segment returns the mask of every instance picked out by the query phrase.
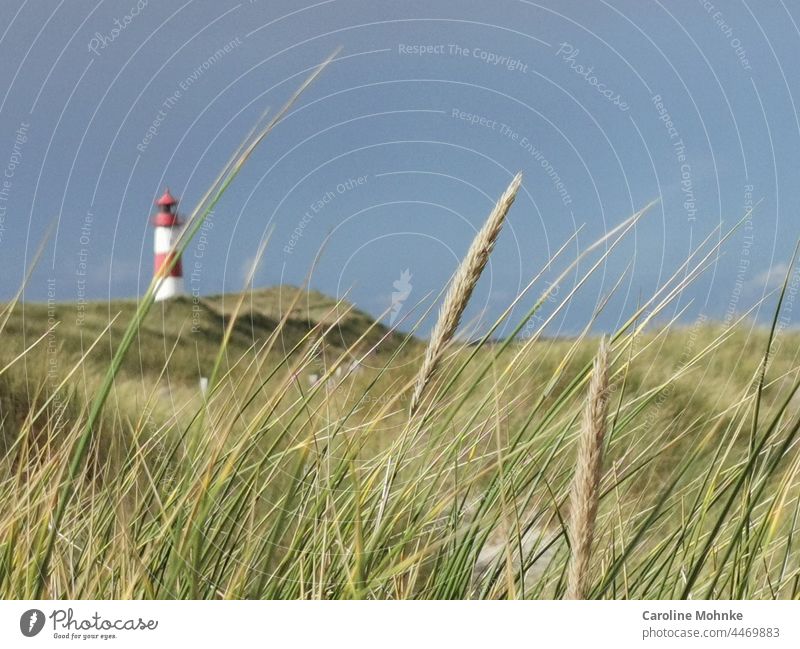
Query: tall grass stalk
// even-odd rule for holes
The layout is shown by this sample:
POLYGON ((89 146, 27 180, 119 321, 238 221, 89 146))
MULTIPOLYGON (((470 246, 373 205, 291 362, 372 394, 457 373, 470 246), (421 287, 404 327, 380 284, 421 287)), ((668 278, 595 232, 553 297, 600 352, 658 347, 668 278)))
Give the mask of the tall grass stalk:
POLYGON ((412 415, 418 410, 425 391, 438 368, 447 347, 455 334, 466 306, 481 275, 498 238, 507 214, 515 199, 522 181, 522 174, 518 173, 497 202, 484 225, 478 232, 453 277, 451 284, 440 309, 438 318, 431 335, 411 396, 409 409, 412 415))
POLYGON ((602 470, 603 448, 607 425, 609 379, 607 341, 602 338, 594 364, 580 434, 575 473, 571 489, 569 534, 570 546, 570 557, 566 598, 571 599, 585 599, 586 587, 589 577, 592 545, 594 540, 602 470))

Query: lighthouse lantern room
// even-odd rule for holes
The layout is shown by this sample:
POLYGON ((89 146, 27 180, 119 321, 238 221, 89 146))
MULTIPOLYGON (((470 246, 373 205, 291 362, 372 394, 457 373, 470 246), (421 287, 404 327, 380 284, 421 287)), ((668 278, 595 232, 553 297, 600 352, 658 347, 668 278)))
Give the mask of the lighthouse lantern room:
POLYGON ((152 222, 155 228, 154 237, 154 277, 158 283, 155 294, 155 301, 162 301, 183 294, 182 266, 180 256, 170 270, 170 266, 174 253, 173 248, 180 234, 182 224, 177 213, 177 201, 167 189, 163 195, 156 203, 158 211, 153 217, 152 222))

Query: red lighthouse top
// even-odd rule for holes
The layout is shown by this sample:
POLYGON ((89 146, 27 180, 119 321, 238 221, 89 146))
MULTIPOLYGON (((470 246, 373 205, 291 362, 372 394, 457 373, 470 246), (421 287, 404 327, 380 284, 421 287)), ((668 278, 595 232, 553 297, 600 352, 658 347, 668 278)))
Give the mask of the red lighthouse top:
POLYGON ((158 227, 172 227, 180 225, 180 221, 177 212, 176 207, 178 202, 167 189, 163 195, 155 203, 159 208, 158 213, 152 218, 152 224, 158 227))
POLYGON ((164 194, 158 200, 155 204, 159 206, 164 206, 175 205, 178 201, 171 194, 167 188, 164 194))

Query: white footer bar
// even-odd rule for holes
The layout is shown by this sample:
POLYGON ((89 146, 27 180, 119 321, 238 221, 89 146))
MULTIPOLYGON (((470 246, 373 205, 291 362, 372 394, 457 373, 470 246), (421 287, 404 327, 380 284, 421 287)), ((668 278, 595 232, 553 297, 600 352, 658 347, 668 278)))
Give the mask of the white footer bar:
POLYGON ((244 646, 327 649, 333 647, 381 649, 395 647, 410 649, 417 647, 465 648, 574 646, 623 648, 643 646, 800 647, 800 602, 699 602, 558 602, 540 601, 482 602, 376 602, 146 601, 0 601, 0 647, 93 646, 158 648, 163 647, 218 647, 223 649, 244 646))

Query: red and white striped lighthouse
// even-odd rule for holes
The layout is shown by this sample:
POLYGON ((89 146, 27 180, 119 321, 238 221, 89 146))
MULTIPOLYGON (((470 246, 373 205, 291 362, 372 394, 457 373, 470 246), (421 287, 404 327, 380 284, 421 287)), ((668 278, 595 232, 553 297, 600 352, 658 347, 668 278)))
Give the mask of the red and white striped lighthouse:
POLYGON ((162 301, 183 294, 182 266, 180 256, 170 270, 169 265, 174 255, 171 251, 180 234, 181 223, 177 213, 177 201, 167 189, 163 195, 156 203, 159 209, 152 219, 152 223, 155 227, 154 240, 154 278, 159 281, 155 294, 155 301, 162 301))

